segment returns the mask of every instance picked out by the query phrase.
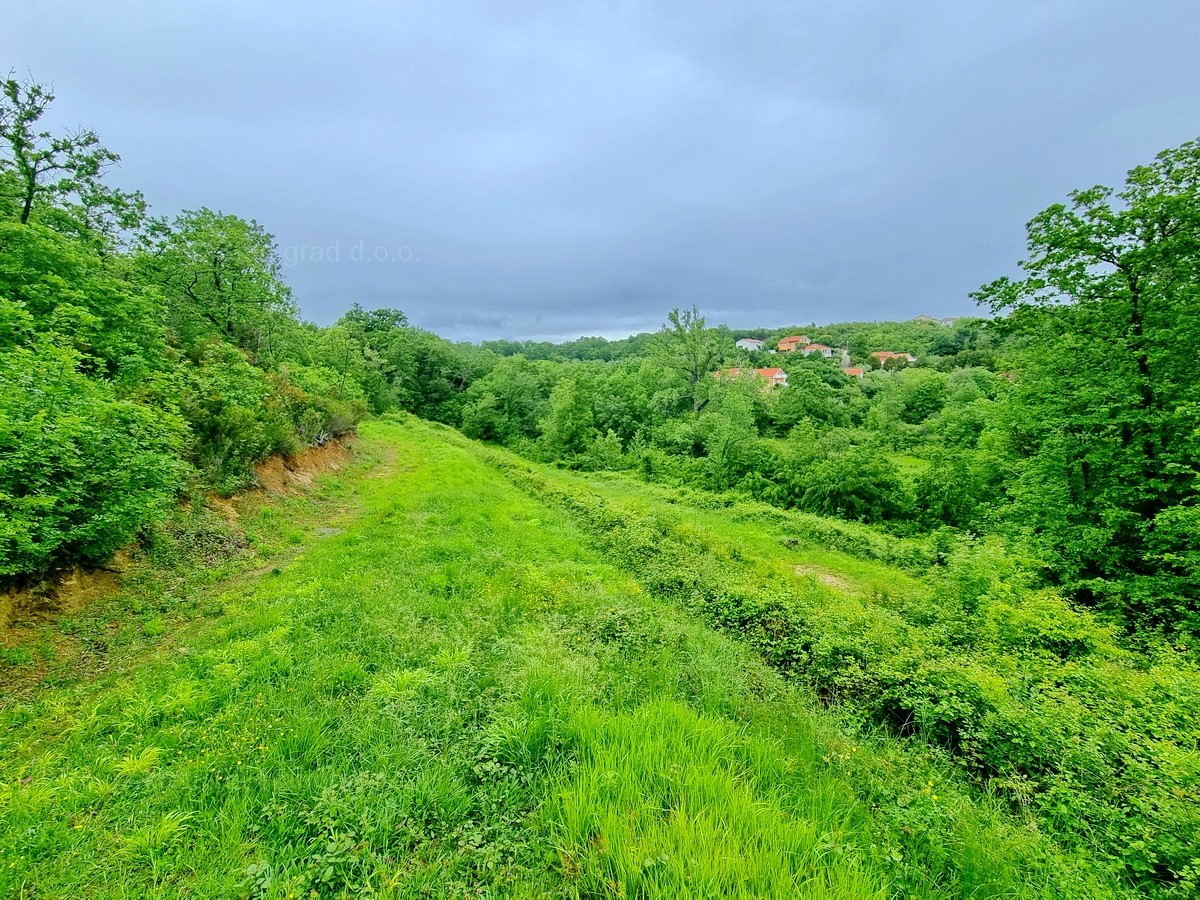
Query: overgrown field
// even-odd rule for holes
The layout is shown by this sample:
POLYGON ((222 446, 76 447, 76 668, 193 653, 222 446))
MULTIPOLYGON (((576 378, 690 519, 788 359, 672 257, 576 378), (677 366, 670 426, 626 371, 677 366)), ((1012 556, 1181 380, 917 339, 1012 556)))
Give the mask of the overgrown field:
POLYGON ((593 535, 608 557, 636 577, 650 595, 674 602, 756 649, 761 657, 864 729, 874 727, 943 751, 976 785, 997 796, 1058 843, 1086 852, 1148 894, 1191 896, 1200 870, 1200 669, 1190 648, 1159 641, 1127 646, 1111 628, 1047 590, 1033 590, 1018 561, 1007 559, 1000 544, 984 540, 952 543, 898 539, 849 523, 779 510, 735 496, 656 487, 613 473, 581 477, 529 465, 505 454, 469 445, 533 494, 566 512, 593 535))
POLYGON ((322 526, 291 530, 300 552, 286 563, 221 586, 177 584, 174 601, 107 665, 58 666, 42 684, 8 698, 0 715, 0 895, 19 897, 560 897, 1109 897, 1194 890, 1196 748, 1179 739, 1196 719, 1195 671, 1177 657, 1137 662, 1102 628, 1043 597, 1024 599, 961 560, 938 580, 923 575, 922 547, 820 519, 656 489, 607 475, 586 479, 536 467, 409 418, 365 425, 357 462, 324 481, 305 515, 322 526), (1100 737, 1090 718, 1100 703, 1115 723, 1100 737), (1143 816, 1120 826, 1113 810, 1143 816))

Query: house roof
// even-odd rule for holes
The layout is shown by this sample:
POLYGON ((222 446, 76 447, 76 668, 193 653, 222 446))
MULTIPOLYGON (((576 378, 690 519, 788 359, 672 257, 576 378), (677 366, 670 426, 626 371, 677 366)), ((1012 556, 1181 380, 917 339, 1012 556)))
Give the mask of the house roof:
POLYGON ((844 367, 842 370, 845 375, 852 377, 863 377, 864 373, 864 369, 860 367, 844 367))
POLYGON ((718 377, 725 375, 729 377, 737 377, 743 374, 750 373, 756 374, 763 377, 772 378, 786 374, 783 369, 776 367, 764 368, 760 368, 749 370, 736 367, 732 367, 727 369, 719 370, 713 374, 718 377))

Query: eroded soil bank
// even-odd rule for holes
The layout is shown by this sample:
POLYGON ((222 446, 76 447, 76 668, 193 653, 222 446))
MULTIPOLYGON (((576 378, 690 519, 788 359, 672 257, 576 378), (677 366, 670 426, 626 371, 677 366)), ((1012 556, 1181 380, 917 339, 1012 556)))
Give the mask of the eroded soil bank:
MULTIPOLYGON (((122 575, 132 563, 132 548, 118 552, 106 567, 95 569, 79 567, 57 573, 33 585, 0 591, 0 651, 20 646, 32 628, 78 612, 97 600, 111 596, 120 588, 122 575)), ((358 437, 351 433, 320 446, 308 448, 292 456, 274 455, 255 466, 256 488, 231 498, 209 497, 207 503, 231 522, 240 517, 240 508, 257 493, 294 495, 311 487, 316 476, 336 470, 353 458, 353 446, 358 437)))

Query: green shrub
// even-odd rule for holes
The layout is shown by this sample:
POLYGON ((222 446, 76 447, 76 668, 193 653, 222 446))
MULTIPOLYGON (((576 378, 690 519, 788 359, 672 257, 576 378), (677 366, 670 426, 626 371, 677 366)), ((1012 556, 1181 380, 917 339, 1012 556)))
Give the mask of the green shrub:
POLYGON ((824 515, 836 515, 843 518, 875 523, 904 518, 913 514, 914 500, 911 491, 895 466, 885 455, 871 449, 861 448, 831 455, 810 465, 801 475, 803 490, 801 504, 806 510, 824 515))
POLYGON ((347 380, 328 368, 293 364, 287 366, 272 379, 272 387, 285 406, 298 442, 304 446, 324 444, 329 438, 341 436, 353 428, 367 413, 367 402, 361 387, 352 380, 347 380))
POLYGON ((251 365, 242 351, 222 342, 214 342, 207 347, 199 364, 187 369, 185 390, 181 402, 181 409, 190 426, 194 439, 192 450, 197 467, 208 482, 220 492, 231 493, 251 483, 253 464, 275 452, 294 453, 299 446, 288 410, 273 393, 267 374, 251 365))
POLYGON ((107 383, 81 375, 76 369, 80 357, 72 350, 47 346, 15 349, 0 355, 0 503, 5 513, 0 519, 0 579, 37 576, 67 564, 99 565, 173 505, 186 470, 179 457, 185 437, 182 423, 173 415, 116 398, 107 383))

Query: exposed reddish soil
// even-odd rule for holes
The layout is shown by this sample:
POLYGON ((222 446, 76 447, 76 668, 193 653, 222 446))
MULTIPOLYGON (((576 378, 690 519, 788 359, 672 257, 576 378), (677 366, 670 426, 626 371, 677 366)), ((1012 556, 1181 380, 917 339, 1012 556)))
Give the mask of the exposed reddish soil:
POLYGON ((255 466, 255 475, 260 488, 272 493, 298 493, 300 489, 310 488, 315 476, 338 468, 353 457, 351 448, 356 436, 352 433, 340 438, 332 440, 321 446, 310 448, 292 457, 274 456, 255 466))
POLYGON ((78 567, 28 588, 9 590, 0 595, 0 646, 10 646, 11 631, 15 628, 44 623, 83 608, 96 599, 111 594, 120 584, 120 573, 129 561, 128 554, 123 551, 117 554, 110 569, 86 570, 78 567))

